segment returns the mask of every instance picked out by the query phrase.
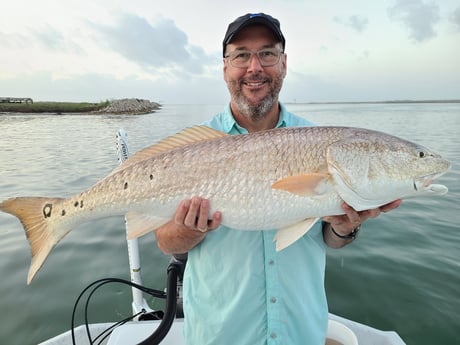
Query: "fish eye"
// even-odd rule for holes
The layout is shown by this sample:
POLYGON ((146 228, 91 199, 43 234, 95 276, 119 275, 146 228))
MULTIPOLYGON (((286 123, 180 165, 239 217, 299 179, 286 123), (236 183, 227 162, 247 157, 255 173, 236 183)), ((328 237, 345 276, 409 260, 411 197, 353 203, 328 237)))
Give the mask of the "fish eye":
POLYGON ((426 155, 424 151, 419 151, 419 156, 420 158, 424 158, 426 155))

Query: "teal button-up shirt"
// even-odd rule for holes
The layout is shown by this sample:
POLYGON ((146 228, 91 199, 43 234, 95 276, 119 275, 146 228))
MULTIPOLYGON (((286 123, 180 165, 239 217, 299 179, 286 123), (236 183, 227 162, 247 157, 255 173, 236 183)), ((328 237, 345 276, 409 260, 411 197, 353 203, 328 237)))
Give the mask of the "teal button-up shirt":
MULTIPOLYGON (((325 257, 325 246, 319 221, 307 234, 290 246, 277 253, 275 249, 274 236, 277 230, 261 231, 246 231, 236 230, 223 226, 209 233, 203 241, 189 252, 184 279, 184 336, 186 345, 273 345, 277 344, 296 345, 324 345, 327 330, 328 314, 324 285, 325 257)), ((228 105, 222 113, 218 114, 204 124, 230 134, 242 134, 248 132, 236 123, 228 105)), ((289 113, 282 104, 277 127, 296 126, 311 126, 315 124, 289 113)))

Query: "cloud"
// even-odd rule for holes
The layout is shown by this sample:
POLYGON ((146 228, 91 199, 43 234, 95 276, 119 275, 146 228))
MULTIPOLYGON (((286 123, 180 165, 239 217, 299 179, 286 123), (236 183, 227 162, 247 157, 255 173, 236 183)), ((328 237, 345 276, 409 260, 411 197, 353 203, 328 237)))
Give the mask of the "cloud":
POLYGON ((450 18, 450 21, 456 25, 458 31, 460 31, 460 7, 453 12, 450 18))
POLYGON ((4 33, 0 32, 0 46, 2 46, 2 48, 23 48, 28 46, 29 39, 24 35, 23 34, 9 33, 4 33))
POLYGON ((57 30, 48 25, 42 29, 29 30, 32 42, 37 43, 44 47, 46 49, 55 52, 67 52, 81 54, 83 53, 83 49, 77 44, 57 30))
POLYGON ((129 60, 136 63, 149 72, 168 69, 175 75, 186 74, 199 74, 203 73, 205 65, 217 61, 212 57, 207 55, 202 48, 189 44, 187 35, 175 25, 174 21, 170 19, 161 18, 152 25, 145 18, 131 14, 123 14, 118 17, 117 23, 111 26, 106 26, 96 23, 90 23, 90 26, 95 29, 101 36, 101 40, 108 48, 129 60))
POLYGON ((83 53, 83 49, 77 44, 57 30, 49 25, 45 26, 47 27, 41 28, 27 29, 22 33, 4 33, 0 32, 0 44, 2 47, 6 47, 14 49, 22 49, 34 47, 41 47, 48 51, 57 52, 75 53, 79 54, 83 53))
POLYGON ((358 32, 363 32, 367 26, 368 24, 368 19, 365 17, 357 15, 352 15, 344 20, 337 17, 334 18, 334 21, 338 23, 342 24, 353 29, 358 32))
POLYGON ((402 22, 408 29, 410 33, 409 37, 417 42, 421 42, 431 38, 437 35, 433 27, 436 23, 440 21, 439 6, 433 3, 425 3, 420 0, 397 0, 394 6, 388 8, 388 16, 393 20, 402 22))
POLYGON ((65 49, 65 41, 64 37, 61 33, 49 26, 47 26, 44 30, 35 32, 34 35, 41 44, 45 47, 52 50, 59 51, 65 49))
POLYGON ((364 17, 354 15, 349 18, 349 20, 350 26, 354 29, 359 32, 362 32, 366 27, 368 23, 368 19, 364 17))

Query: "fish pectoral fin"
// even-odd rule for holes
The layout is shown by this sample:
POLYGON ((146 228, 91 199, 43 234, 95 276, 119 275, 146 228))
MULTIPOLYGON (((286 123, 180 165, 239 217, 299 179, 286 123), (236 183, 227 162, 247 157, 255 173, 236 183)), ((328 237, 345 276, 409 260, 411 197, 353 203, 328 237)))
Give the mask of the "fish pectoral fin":
POLYGON ((330 178, 330 174, 324 173, 312 173, 308 174, 305 174, 289 176, 285 178, 279 180, 272 184, 272 188, 286 191, 297 195, 304 196, 310 196, 319 195, 323 194, 325 190, 324 185, 330 178))
POLYGON ((157 217, 143 213, 137 212, 129 212, 125 215, 127 234, 127 239, 131 240, 142 236, 167 223, 170 219, 157 217))
POLYGON ((320 218, 308 218, 296 224, 281 229, 276 232, 274 239, 276 243, 276 251, 280 251, 285 248, 289 246, 299 239, 308 232, 319 219, 320 218))

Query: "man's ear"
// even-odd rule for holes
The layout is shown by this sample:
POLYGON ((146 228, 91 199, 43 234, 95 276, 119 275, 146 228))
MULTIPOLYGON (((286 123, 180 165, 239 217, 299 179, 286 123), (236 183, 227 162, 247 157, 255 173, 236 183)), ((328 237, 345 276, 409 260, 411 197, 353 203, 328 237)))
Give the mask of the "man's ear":
POLYGON ((287 56, 284 52, 284 55, 283 53, 281 57, 282 59, 282 67, 284 71, 283 72, 283 78, 286 77, 287 73, 287 56))

